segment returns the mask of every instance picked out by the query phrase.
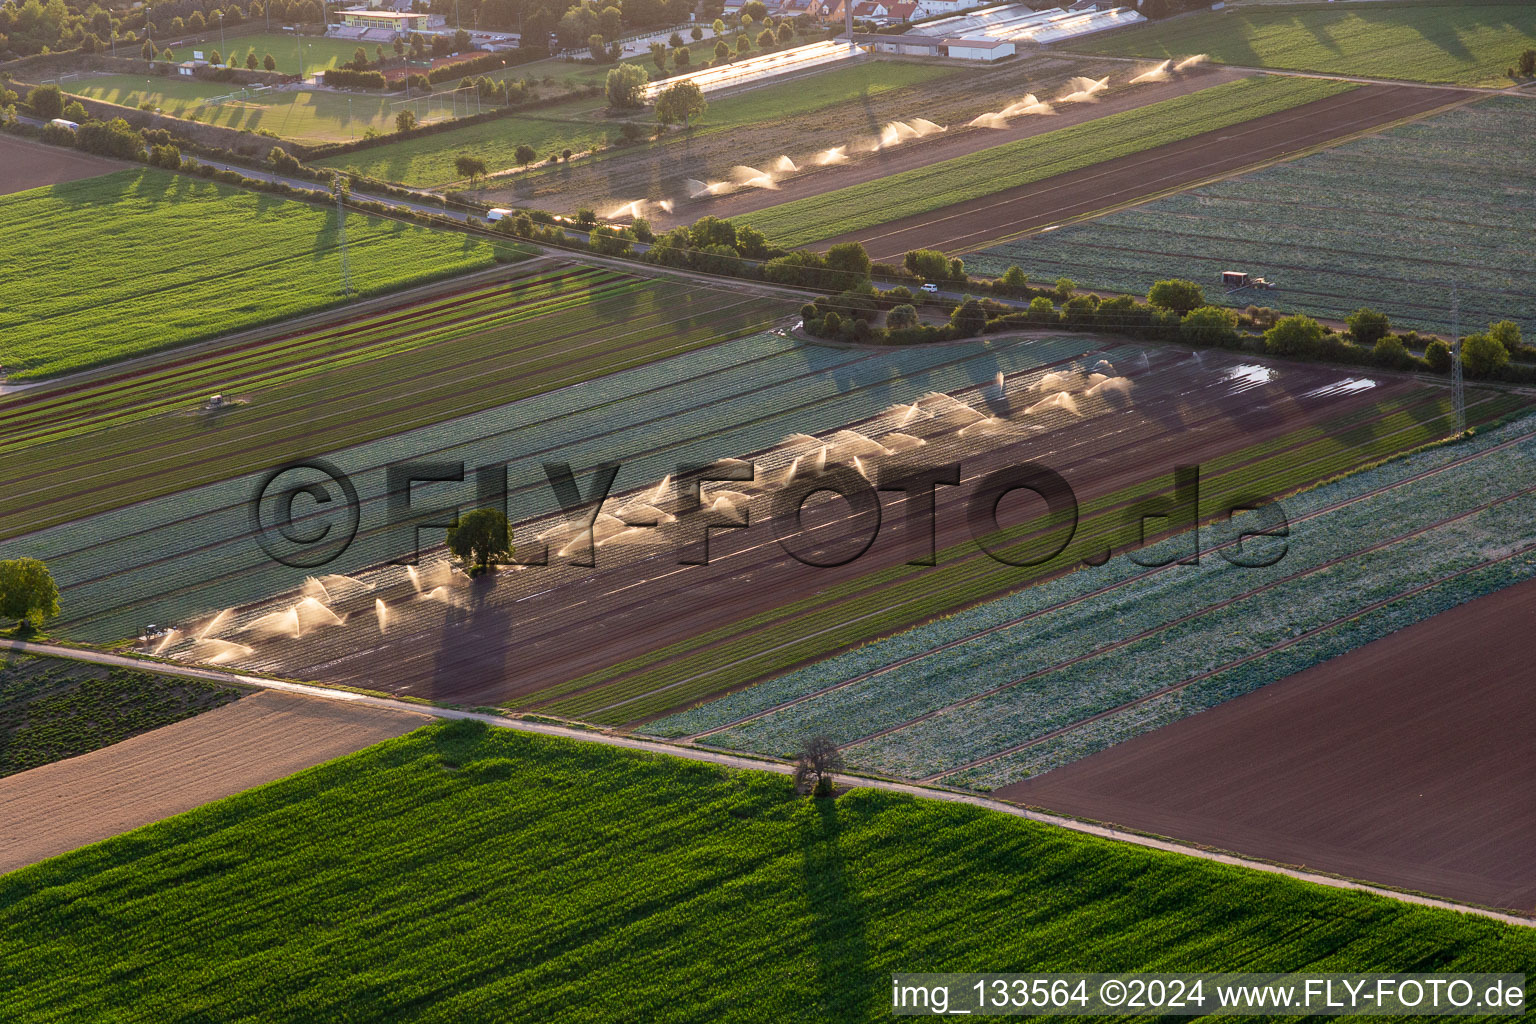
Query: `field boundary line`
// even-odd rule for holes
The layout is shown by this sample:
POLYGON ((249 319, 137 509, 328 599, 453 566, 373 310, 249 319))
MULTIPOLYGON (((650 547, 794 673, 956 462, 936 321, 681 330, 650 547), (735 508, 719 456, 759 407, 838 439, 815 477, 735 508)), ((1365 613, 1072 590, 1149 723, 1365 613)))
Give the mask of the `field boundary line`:
POLYGON ((1071 217, 1044 227, 1027 229, 974 245, 950 251, 948 255, 966 255, 1045 232, 1072 226, 1223 181, 1259 172, 1276 165, 1300 159, 1368 137, 1398 128, 1418 120, 1444 113, 1452 109, 1484 100, 1488 96, 1472 95, 1451 101, 1441 106, 1361 129, 1231 170, 1181 185, 1177 185, 1137 198, 1071 217))
MULTIPOLYGON (((722 767, 792 775, 796 766, 787 762, 678 746, 670 743, 459 709, 417 704, 314 685, 188 666, 172 666, 100 651, 5 639, 0 647, 24 653, 72 659, 281 691, 448 720, 480 722, 490 726, 714 764, 722 767)), ((968 805, 1106 839, 1340 889, 1358 891, 1406 903, 1481 917, 1520 927, 1536 927, 1536 918, 1319 873, 1307 871, 1046 812, 957 789, 845 774, 844 780, 852 784, 915 797, 968 805)))

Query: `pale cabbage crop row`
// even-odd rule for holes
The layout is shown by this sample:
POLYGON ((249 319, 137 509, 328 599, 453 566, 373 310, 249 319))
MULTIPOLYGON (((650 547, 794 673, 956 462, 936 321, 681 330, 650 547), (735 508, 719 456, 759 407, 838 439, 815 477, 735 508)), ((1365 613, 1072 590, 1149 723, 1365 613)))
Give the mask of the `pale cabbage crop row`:
POLYGON ((1403 327, 1448 329, 1452 284, 1456 284, 1464 329, 1509 317, 1536 331, 1536 286, 1527 270, 1536 260, 1536 247, 1526 226, 1536 214, 1536 166, 1529 160, 1527 103, 1501 99, 1456 110, 1331 150, 1053 232, 1010 242, 967 258, 968 266, 983 273, 998 273, 1015 263, 1041 280, 1066 275, 1090 285, 1143 294, 1159 278, 1182 277, 1205 283, 1209 295, 1220 296, 1220 271, 1239 268, 1279 283, 1277 292, 1236 292, 1229 301, 1338 318, 1365 304, 1387 313, 1403 327))

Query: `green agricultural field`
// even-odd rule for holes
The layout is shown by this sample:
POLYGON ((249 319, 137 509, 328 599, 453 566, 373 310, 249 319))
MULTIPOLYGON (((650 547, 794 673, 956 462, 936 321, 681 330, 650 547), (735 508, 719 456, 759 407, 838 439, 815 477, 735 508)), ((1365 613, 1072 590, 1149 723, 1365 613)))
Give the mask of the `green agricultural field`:
POLYGON ((99 75, 63 83, 68 93, 136 108, 148 102, 169 115, 243 131, 267 130, 285 139, 317 143, 349 140, 363 135, 370 128, 380 132, 391 131, 402 94, 339 93, 312 91, 245 91, 243 95, 211 105, 205 100, 241 92, 241 87, 233 83, 131 75, 99 75))
POLYGON ((949 76, 963 75, 963 68, 877 60, 833 67, 809 78, 801 78, 718 99, 709 99, 707 114, 697 123, 697 132, 717 131, 813 113, 819 110, 855 103, 901 89, 913 89, 949 76))
POLYGON ((1157 280, 1176 277, 1216 283, 1222 270, 1237 266, 1278 284, 1277 292, 1237 292, 1228 301, 1240 306, 1250 302, 1340 320, 1363 305, 1385 311, 1399 326, 1450 332, 1453 287, 1459 299, 1460 323, 1467 330, 1508 318, 1536 336, 1536 281, 1532 280, 1529 224, 1536 197, 1536 167, 1528 159, 1532 103, 1519 97, 1494 97, 1325 151, 1056 230, 1017 239, 965 257, 972 272, 998 275, 1015 263, 1041 280, 1067 276, 1093 287, 1142 294, 1157 280))
MULTIPOLYGON (((320 161, 319 165, 342 168, 413 186, 435 186, 459 180, 452 161, 460 152, 480 156, 493 171, 515 168, 514 149, 524 142, 534 147, 542 163, 553 153, 568 148, 580 153, 613 143, 618 136, 617 125, 602 116, 602 99, 578 99, 525 114, 380 146, 320 161)), ((606 161, 616 156, 643 156, 717 132, 754 127, 919 86, 957 73, 957 69, 886 61, 870 61, 828 70, 794 82, 767 86, 735 96, 710 101, 707 113, 685 140, 676 134, 654 143, 601 150, 593 158, 606 161)), ((541 187, 559 188, 567 177, 584 175, 585 168, 562 168, 541 172, 541 187)), ((508 69, 507 78, 533 75, 538 64, 508 69)))
POLYGON ((80 662, 8 654, 0 659, 0 777, 95 750, 233 701, 244 694, 239 688, 198 680, 175 678, 121 668, 109 669, 80 662))
POLYGON ((1325 80, 1259 77, 1224 84, 1134 110, 1127 111, 827 193, 775 206, 741 217, 782 245, 798 246, 1012 188, 1324 98, 1351 88, 1348 84, 1325 80))
POLYGON ((148 366, 128 374, 56 389, 47 385, 0 398, 0 473, 16 484, 0 518, 0 536, 9 536, 250 472, 282 460, 337 450, 561 388, 760 329, 785 314, 781 302, 709 287, 640 278, 602 270, 557 264, 417 303, 230 350, 211 347, 168 366, 148 366), (235 404, 215 416, 193 415, 208 395, 221 392, 235 404))
MULTIPOLYGON (((152 169, 134 169, 76 182, 0 197, 0 259, 14 279, 28 282, 0 312, 0 363, 13 379, 51 376, 343 303, 335 210, 152 169)), ((354 293, 369 295, 492 264, 497 248, 487 241, 355 214, 348 218, 348 260, 354 293)))
POLYGON ((619 133, 615 126, 587 118, 593 108, 592 100, 575 100, 522 115, 514 115, 439 133, 430 134, 318 161, 318 166, 340 168, 412 186, 433 186, 456 182, 460 177, 454 166, 454 159, 463 152, 483 158, 492 171, 516 167, 515 149, 524 143, 535 148, 538 163, 567 148, 578 154, 611 143, 619 133))
POLYGON ((1117 32, 1098 40, 1088 39, 1072 48, 1106 55, 1180 58, 1201 52, 1227 64, 1482 86, 1510 86, 1506 73, 1522 50, 1536 45, 1536 5, 1514 2, 1499 4, 1350 5, 1351 10, 1234 10, 1210 12, 1117 32))
POLYGON ((1536 956, 1536 930, 1080 835, 984 809, 865 790, 818 802, 793 797, 788 778, 459 724, 436 726, 0 878, 0 1011, 8 1020, 445 1021, 729 1020, 738 1023, 887 1021, 893 971, 1389 971, 1403 968, 1406 949, 1415 971, 1522 971, 1536 956))

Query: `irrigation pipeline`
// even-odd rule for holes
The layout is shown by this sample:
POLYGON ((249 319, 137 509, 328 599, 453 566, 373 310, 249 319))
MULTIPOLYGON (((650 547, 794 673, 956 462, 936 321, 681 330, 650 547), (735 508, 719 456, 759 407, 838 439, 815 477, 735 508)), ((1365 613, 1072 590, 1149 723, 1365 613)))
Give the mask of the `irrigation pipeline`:
MULTIPOLYGON (((1084 603, 1107 594, 1129 587, 1173 570, 1173 565, 1153 568, 1129 578, 988 627, 862 673, 848 679, 721 725, 686 736, 680 742, 691 743, 837 691, 984 637, 1013 628, 1031 620, 1084 603)), ((1445 464, 1319 508, 1296 518, 1293 523, 1303 523, 1420 481, 1448 470, 1458 468, 1536 437, 1536 429, 1487 449, 1466 455, 1445 464)), ((1408 538, 1422 531, 1413 531, 1316 567, 1320 569, 1326 566, 1408 538)), ((1240 542, 1239 537, 1209 548, 1210 552, 1217 552, 1240 542)), ((991 693, 1016 685, 1040 673, 1032 674, 986 692, 991 693)), ((1456 515, 1423 529, 1433 529, 1462 517, 1456 515)), ((857 743, 894 730, 888 729, 852 742, 857 743)), ((1493 502, 1463 515, 1482 511, 1498 502, 1493 502)), ((1043 671, 1050 671, 1073 662, 1066 662, 1043 671)), ((1520 491, 1512 498, 1528 492, 1520 491)))

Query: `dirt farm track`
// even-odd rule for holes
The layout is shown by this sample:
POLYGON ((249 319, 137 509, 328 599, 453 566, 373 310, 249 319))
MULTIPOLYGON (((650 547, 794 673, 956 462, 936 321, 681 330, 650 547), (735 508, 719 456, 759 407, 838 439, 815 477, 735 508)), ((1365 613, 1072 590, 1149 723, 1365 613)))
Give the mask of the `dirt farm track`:
POLYGON ((344 755, 427 724, 427 717, 264 690, 203 714, 89 753, 0 779, 0 874, 142 826, 344 755))
POLYGON ((0 134, 0 195, 91 177, 122 169, 126 164, 81 152, 0 134))
POLYGON ((1277 862, 1536 915, 1536 759, 1530 756, 1531 735, 1536 734, 1536 671, 1530 664, 1528 641, 1536 614, 1536 583, 1524 583, 1467 604, 1304 672, 1081 761, 996 791, 999 798, 1277 862))
MULTIPOLYGON (((1232 126, 1107 161, 1083 171, 1065 174, 826 240, 821 246, 852 240, 863 242, 873 260, 890 261, 915 248, 931 248, 953 253, 972 251, 1027 232, 1226 175, 1318 145, 1444 107, 1475 95, 1465 90, 1370 85, 1232 126)), ((765 202, 753 196, 758 208, 795 198, 786 191, 765 202)))

